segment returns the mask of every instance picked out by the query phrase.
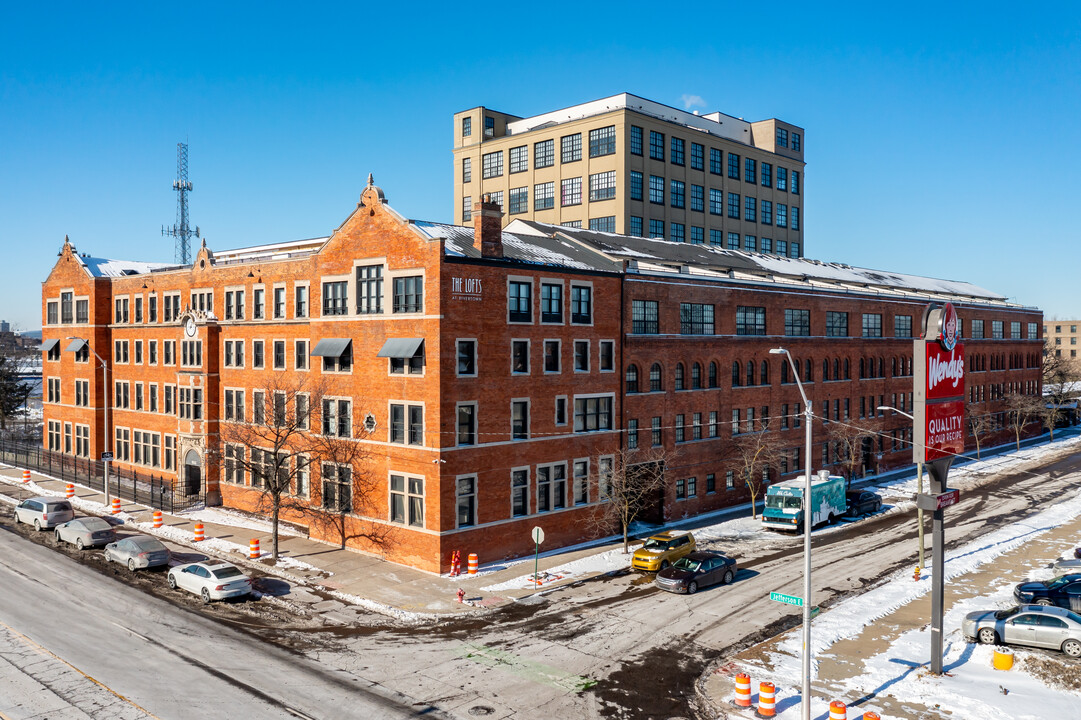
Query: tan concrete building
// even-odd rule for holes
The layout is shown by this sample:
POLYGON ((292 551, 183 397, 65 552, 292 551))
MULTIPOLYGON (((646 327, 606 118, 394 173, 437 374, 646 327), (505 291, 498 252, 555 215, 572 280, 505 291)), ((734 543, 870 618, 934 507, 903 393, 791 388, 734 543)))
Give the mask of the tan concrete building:
POLYGON ((1079 354, 1081 347, 1081 319, 1067 320, 1045 320, 1043 329, 1048 351, 1054 353, 1055 356, 1070 359, 1076 362, 1080 361, 1079 354))
POLYGON ((454 114, 454 219, 470 226, 473 204, 486 194, 503 207, 505 224, 519 218, 586 229, 798 257, 804 256, 804 129, 776 119, 750 122, 716 112, 699 116, 626 93, 527 118, 477 107, 454 114))

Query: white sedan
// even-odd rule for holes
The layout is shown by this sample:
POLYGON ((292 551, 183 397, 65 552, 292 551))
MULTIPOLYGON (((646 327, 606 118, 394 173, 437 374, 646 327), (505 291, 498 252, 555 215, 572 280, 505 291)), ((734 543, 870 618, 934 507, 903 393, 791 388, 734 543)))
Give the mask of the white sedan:
POLYGON ((191 563, 177 566, 170 569, 167 578, 169 586, 174 589, 180 588, 199 595, 207 605, 214 600, 250 595, 252 587, 251 580, 234 565, 218 561, 208 560, 203 562, 191 563))

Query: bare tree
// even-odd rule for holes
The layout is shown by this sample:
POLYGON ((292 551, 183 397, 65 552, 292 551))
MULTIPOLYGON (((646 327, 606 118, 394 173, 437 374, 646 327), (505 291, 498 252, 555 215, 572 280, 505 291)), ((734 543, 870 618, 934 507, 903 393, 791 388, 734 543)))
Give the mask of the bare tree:
MULTIPOLYGON (((243 395, 225 397, 224 420, 220 425, 219 444, 226 480, 236 482, 246 474, 251 477, 251 487, 259 493, 258 508, 271 516, 273 558, 277 560, 279 553, 279 527, 282 514, 307 517, 325 525, 327 514, 342 515, 341 526, 345 524, 344 515, 356 508, 358 496, 371 495, 363 465, 367 455, 357 437, 365 433, 353 430, 352 403, 328 398, 321 380, 293 379, 282 374, 269 377, 265 385, 252 391, 252 405, 250 415, 243 409, 243 395), (313 468, 319 469, 323 485, 322 502, 317 504, 309 487, 313 468), (314 408, 321 425, 312 426, 314 408), (326 497, 327 487, 334 493, 330 499, 326 497), (328 486, 328 471, 335 476, 328 486)), ((343 547, 347 536, 343 530, 341 536, 343 547)))
POLYGON ((771 426, 774 422, 774 417, 762 420, 756 431, 744 433, 736 437, 730 446, 728 457, 735 464, 738 474, 748 489, 751 497, 752 518, 757 520, 757 510, 756 501, 768 481, 768 470, 777 466, 784 444, 779 434, 770 432, 771 426))
POLYGON ((1013 393, 1006 396, 1004 403, 1009 424, 1015 435, 1017 449, 1020 449, 1021 437, 1026 426, 1033 422, 1039 421, 1046 413, 1046 404, 1042 396, 1013 393))
POLYGON ((594 476, 602 502, 596 505, 589 524, 600 533, 622 532, 624 554, 629 552, 629 528, 641 515, 662 502, 665 483, 665 472, 674 455, 663 448, 648 448, 630 449, 622 448, 613 455, 610 465, 600 462, 594 476))
POLYGON ((863 463, 864 443, 869 440, 874 440, 879 434, 882 424, 876 417, 857 420, 832 421, 826 428, 826 435, 829 442, 833 445, 840 464, 844 470, 846 478, 850 481, 854 479, 863 463))
MULTIPOLYGON (((372 547, 383 547, 393 538, 393 528, 371 518, 376 508, 377 485, 370 473, 369 453, 361 443, 325 434, 313 437, 309 455, 315 464, 317 458, 320 482, 320 507, 306 507, 303 511, 322 531, 322 535, 329 537, 333 534, 344 550, 349 540, 363 539, 372 547)), ((390 503, 392 518, 404 522, 415 510, 406 506, 410 496, 404 487, 397 493, 392 480, 390 503)), ((411 478, 401 477, 402 484, 416 481, 411 478)))
POLYGON ((1041 418, 1053 441, 1055 427, 1063 415, 1063 407, 1077 399, 1081 392, 1081 371, 1077 364, 1056 354, 1049 348, 1045 348, 1042 367, 1042 380, 1045 405, 1041 418))
POLYGON ((981 439, 991 434, 998 427, 993 413, 987 412, 977 415, 969 415, 968 422, 971 433, 976 443, 977 459, 981 458, 981 439))

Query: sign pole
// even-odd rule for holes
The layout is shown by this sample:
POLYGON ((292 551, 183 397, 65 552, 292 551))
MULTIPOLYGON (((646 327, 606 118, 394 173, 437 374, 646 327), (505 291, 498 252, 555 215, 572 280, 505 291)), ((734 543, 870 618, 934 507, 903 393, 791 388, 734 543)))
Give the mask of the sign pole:
MULTIPOLYGON (((925 567, 925 560, 924 556, 925 546, 924 536, 925 532, 924 521, 924 510, 919 507, 917 511, 918 517, 918 541, 919 545, 918 556, 918 565, 922 572, 925 567)), ((923 494, 923 487, 924 467, 922 462, 917 463, 918 477, 918 494, 923 494)))
MULTIPOLYGON (((934 675, 941 675, 943 669, 944 568, 944 509, 937 506, 932 515, 932 560, 934 569, 932 577, 931 670, 934 675)), ((939 495, 946 492, 947 476, 953 457, 948 457, 931 462, 928 466, 930 478, 930 490, 933 495, 939 495)))
POLYGON ((544 540, 544 530, 539 526, 535 526, 530 533, 535 542, 535 559, 534 582, 534 588, 540 584, 539 577, 539 546, 544 540))

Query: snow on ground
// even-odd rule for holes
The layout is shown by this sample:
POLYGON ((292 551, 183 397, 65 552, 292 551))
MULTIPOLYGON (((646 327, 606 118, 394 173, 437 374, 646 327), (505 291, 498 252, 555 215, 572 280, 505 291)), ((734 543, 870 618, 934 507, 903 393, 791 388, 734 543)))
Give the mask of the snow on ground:
MULTIPOLYGON (((271 522, 233 511, 227 508, 200 508, 196 510, 182 511, 177 515, 195 522, 212 523, 227 526, 254 530, 268 534, 272 534, 272 526, 271 522)), ((285 524, 279 524, 279 536, 306 537, 306 535, 285 524)))

